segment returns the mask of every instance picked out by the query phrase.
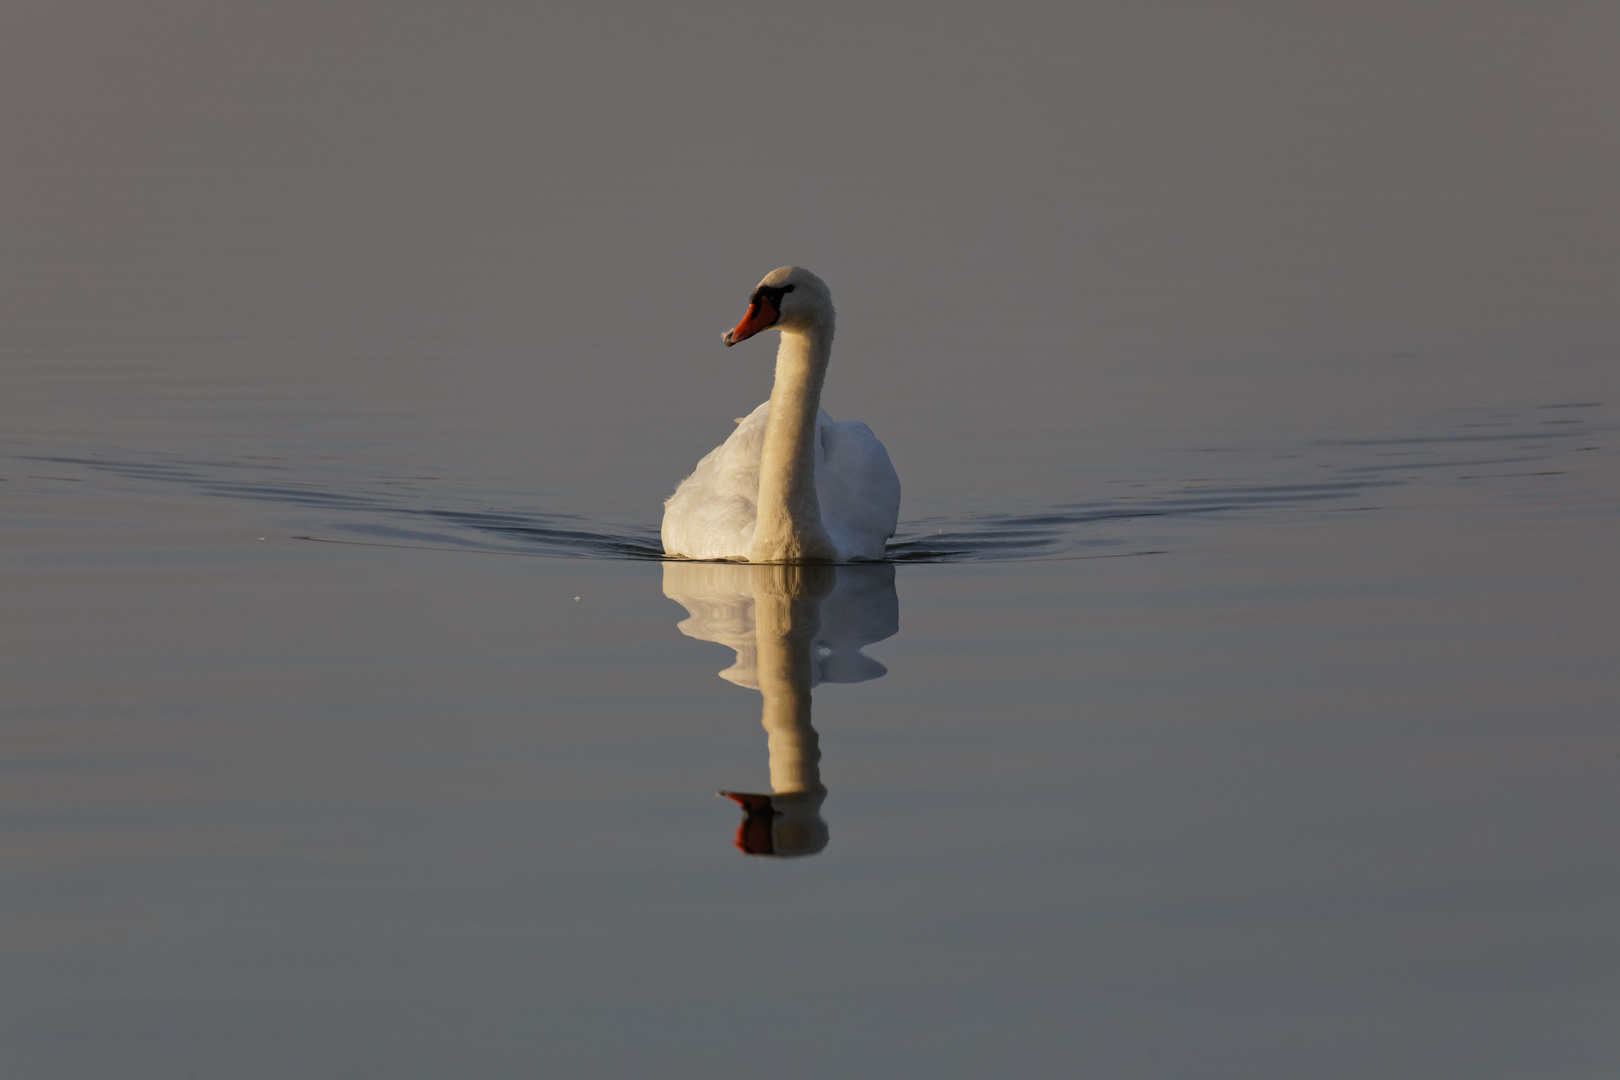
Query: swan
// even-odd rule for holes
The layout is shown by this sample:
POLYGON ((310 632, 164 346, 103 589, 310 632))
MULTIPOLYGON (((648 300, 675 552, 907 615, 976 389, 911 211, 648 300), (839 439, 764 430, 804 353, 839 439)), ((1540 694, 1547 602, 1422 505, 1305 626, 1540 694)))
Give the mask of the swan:
POLYGON ((835 314, 827 286, 817 275, 799 266, 785 266, 769 272, 751 294, 745 317, 721 338, 728 348, 769 328, 781 331, 771 398, 742 420, 724 443, 702 458, 665 504, 661 535, 666 555, 690 559, 777 563, 874 561, 883 559, 887 539, 896 531, 901 486, 886 450, 864 422, 834 422, 819 405, 834 336, 835 314))

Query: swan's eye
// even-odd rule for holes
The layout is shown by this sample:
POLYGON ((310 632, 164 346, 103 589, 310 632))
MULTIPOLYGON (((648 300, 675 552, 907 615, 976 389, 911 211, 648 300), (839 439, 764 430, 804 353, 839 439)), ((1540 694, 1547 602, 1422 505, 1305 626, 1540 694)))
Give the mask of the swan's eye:
POLYGON ((750 298, 750 306, 756 305, 762 300, 768 301, 774 310, 780 314, 782 298, 785 294, 794 291, 795 286, 790 284, 782 287, 758 286, 750 298))

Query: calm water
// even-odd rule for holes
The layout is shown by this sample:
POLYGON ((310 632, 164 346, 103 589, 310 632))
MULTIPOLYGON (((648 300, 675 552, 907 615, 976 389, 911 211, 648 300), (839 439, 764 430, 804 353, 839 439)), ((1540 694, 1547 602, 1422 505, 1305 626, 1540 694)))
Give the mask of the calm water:
POLYGON ((1620 558, 1620 23, 1607 7, 1476 6, 1468 13, 1136 6, 1120 11, 838 9, 812 25, 758 9, 538 9, 84 4, 0 11, 0 372, 0 1071, 8 1078, 688 1077, 754 1071, 792 1077, 1610 1078, 1620 1066, 1619 698, 1620 558), (769 388, 770 340, 719 348, 759 275, 791 258, 828 278, 841 314, 826 406, 879 432, 906 487, 890 563, 797 569, 661 562, 660 500, 769 388))

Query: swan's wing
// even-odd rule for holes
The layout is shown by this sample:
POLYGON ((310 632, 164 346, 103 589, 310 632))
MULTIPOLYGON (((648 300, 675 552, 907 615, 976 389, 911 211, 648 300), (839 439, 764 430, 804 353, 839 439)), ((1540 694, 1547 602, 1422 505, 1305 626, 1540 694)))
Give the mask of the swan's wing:
POLYGON ((821 413, 816 468, 817 492, 824 522, 842 560, 881 560, 884 554, 886 540, 895 533, 900 501, 900 483, 886 450, 866 424, 856 421, 834 422, 821 413))
POLYGON ((705 456, 666 502, 661 535, 666 554, 696 559, 747 559, 755 528, 760 458, 768 411, 767 401, 740 422, 725 442, 705 456))

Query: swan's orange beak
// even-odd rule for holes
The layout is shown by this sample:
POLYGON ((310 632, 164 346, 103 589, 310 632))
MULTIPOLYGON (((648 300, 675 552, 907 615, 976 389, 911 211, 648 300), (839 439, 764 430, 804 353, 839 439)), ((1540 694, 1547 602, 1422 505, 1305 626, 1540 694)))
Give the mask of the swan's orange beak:
POLYGON ((748 338, 773 325, 780 318, 780 313, 767 296, 759 296, 751 300, 747 313, 735 328, 723 335, 723 343, 728 347, 748 338))

